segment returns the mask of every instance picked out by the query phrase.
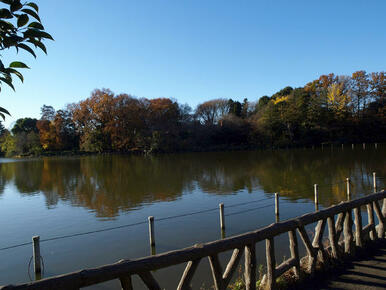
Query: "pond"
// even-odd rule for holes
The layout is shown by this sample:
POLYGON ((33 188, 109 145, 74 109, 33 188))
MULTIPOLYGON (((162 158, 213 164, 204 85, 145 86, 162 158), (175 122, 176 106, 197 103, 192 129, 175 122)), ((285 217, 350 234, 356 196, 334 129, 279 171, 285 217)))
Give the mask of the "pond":
MULTIPOLYGON (((166 154, 153 156, 111 155, 16 160, 12 159, 1 159, 0 168, 0 285, 30 281, 34 276, 30 261, 32 254, 31 244, 13 248, 7 247, 30 242, 32 236, 39 235, 41 239, 41 252, 44 263, 44 277, 50 276, 115 262, 121 259, 130 259, 189 246, 196 243, 210 241, 256 229, 275 222, 273 193, 278 192, 280 196, 280 219, 284 220, 315 210, 313 187, 315 183, 319 184, 319 209, 346 200, 345 178, 351 177, 352 199, 372 192, 372 172, 376 172, 378 188, 384 188, 386 147, 378 144, 377 148, 369 143, 364 150, 359 144, 353 149, 349 146, 343 147, 264 151, 166 154), (156 246, 152 250, 149 246, 147 216, 154 216, 156 246), (224 203, 226 230, 222 234, 219 224, 219 203, 224 203)), ((184 268, 184 264, 157 271, 153 273, 163 288, 170 289, 175 288, 184 268)), ((212 284, 207 262, 203 260, 193 280, 194 289, 209 289, 212 284)), ((281 236, 275 239, 277 262, 289 255, 287 236, 281 236)), ((91 289, 121 289, 116 281, 99 285, 91 289)), ((257 246, 258 263, 265 262, 264 245, 260 242, 257 246)), ((136 277, 133 281, 140 289, 144 287, 136 277)), ((230 253, 225 253, 222 259, 224 264, 230 253)))

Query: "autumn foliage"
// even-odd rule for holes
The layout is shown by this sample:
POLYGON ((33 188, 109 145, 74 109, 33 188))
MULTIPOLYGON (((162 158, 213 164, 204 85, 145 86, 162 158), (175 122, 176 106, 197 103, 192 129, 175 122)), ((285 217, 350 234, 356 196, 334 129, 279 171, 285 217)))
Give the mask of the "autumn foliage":
POLYGON ((117 152, 167 152, 242 149, 318 145, 324 142, 333 143, 380 142, 385 141, 386 120, 385 113, 386 94, 385 72, 378 72, 369 74, 364 71, 357 71, 350 76, 324 75, 300 88, 287 87, 270 96, 264 96, 254 103, 245 99, 241 102, 224 98, 210 100, 198 105, 194 112, 188 105, 182 105, 169 98, 137 98, 127 94, 116 95, 108 89, 96 90, 92 92, 90 97, 57 111, 50 106, 43 105, 40 120, 28 118, 19 119, 10 133, 2 129, 2 149, 7 155, 22 154, 37 154, 56 151, 117 152))

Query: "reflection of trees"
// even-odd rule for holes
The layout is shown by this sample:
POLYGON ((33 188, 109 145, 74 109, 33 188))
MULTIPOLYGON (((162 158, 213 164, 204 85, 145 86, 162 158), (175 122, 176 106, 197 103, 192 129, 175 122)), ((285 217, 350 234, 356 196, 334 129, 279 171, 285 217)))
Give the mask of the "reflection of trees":
POLYGON ((159 158, 146 158, 139 156, 104 156, 98 157, 81 158, 80 167, 82 175, 81 181, 77 186, 77 191, 82 193, 79 197, 79 203, 86 206, 94 209, 100 214, 104 216, 110 216, 117 213, 118 210, 127 210, 145 203, 161 200, 173 200, 180 196, 186 188, 185 184, 189 183, 190 177, 188 170, 184 171, 177 168, 172 160, 166 156, 159 158))
POLYGON ((238 191, 247 189, 250 193, 257 183, 257 177, 249 174, 248 169, 252 164, 248 158, 248 153, 242 152, 236 152, 232 153, 228 152, 220 152, 216 153, 208 153, 192 154, 191 156, 194 163, 193 167, 196 174, 195 178, 202 190, 206 192, 218 194, 232 194, 238 191))
POLYGON ((361 194, 368 191, 373 181, 369 178, 368 174, 374 171, 378 172, 379 176, 385 176, 386 170, 380 157, 384 156, 384 150, 351 151, 347 149, 343 151, 336 148, 334 151, 328 150, 321 151, 317 150, 286 150, 278 151, 271 154, 264 152, 254 154, 250 153, 250 159, 254 159, 255 166, 251 166, 250 175, 258 178, 260 184, 265 192, 280 192, 282 196, 286 196, 288 199, 295 200, 301 198, 309 199, 313 200, 313 184, 316 183, 320 184, 319 195, 320 203, 326 206, 339 202, 346 199, 346 188, 344 183, 340 183, 350 176, 354 185, 352 189, 354 194, 361 194))
POLYGON ((250 192, 260 185, 264 191, 270 193, 277 192, 291 200, 295 200, 303 198, 313 200, 313 184, 317 182, 320 186, 320 203, 326 206, 339 202, 346 199, 346 190, 345 183, 340 183, 350 176, 353 183, 352 190, 354 194, 361 194, 368 191, 372 184, 372 178, 367 174, 376 171, 380 177, 385 175, 386 171, 381 157, 385 150, 352 151, 347 149, 343 151, 336 148, 333 150, 283 150, 271 152, 267 151, 200 154, 200 165, 196 164, 194 167, 202 167, 201 173, 197 179, 201 188, 207 192, 220 193, 230 193, 246 189, 250 192))
MULTIPOLYGON (((325 151, 299 150, 284 151, 235 152, 175 154, 148 157, 115 155, 72 158, 54 158, 8 163, 0 163, 0 193, 1 195, 7 182, 13 182, 21 194, 35 194, 40 191, 46 196, 47 207, 55 206, 60 200, 92 209, 101 217, 114 217, 121 211, 128 211, 143 204, 163 200, 174 200, 184 193, 193 191, 196 185, 205 192, 213 194, 232 194, 243 189, 251 192, 259 186, 267 193, 279 192, 293 201, 300 198, 313 199, 313 183, 330 184, 345 180, 346 176, 351 176, 354 184, 353 193, 362 193, 370 187, 372 180, 367 174, 376 171, 379 176, 385 176, 386 169, 380 158, 385 151, 379 150, 356 151, 346 150, 325 151)), ((320 203, 326 206, 346 199, 344 184, 320 186, 320 203)))
POLYGON ((0 186, 12 180, 21 194, 31 194, 41 191, 46 197, 47 206, 55 206, 59 199, 67 201, 76 206, 83 206, 95 210, 98 216, 105 217, 112 217, 117 215, 120 210, 129 210, 145 203, 160 200, 175 200, 183 191, 191 189, 189 164, 175 166, 175 158, 166 155, 159 158, 136 156, 102 156, 75 158, 44 159, 32 161, 9 163, 1 163, 0 186), (183 166, 187 170, 180 170, 183 166))

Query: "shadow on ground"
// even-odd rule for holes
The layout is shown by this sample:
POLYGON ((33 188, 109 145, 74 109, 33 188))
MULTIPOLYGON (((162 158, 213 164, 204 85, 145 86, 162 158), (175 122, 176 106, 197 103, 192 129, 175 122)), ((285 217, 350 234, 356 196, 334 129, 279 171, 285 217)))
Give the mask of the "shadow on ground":
POLYGON ((354 259, 348 260, 332 270, 327 271, 323 273, 318 273, 314 279, 310 279, 307 281, 296 286, 296 289, 358 289, 362 290, 373 289, 386 289, 386 241, 382 240, 360 252, 354 259))

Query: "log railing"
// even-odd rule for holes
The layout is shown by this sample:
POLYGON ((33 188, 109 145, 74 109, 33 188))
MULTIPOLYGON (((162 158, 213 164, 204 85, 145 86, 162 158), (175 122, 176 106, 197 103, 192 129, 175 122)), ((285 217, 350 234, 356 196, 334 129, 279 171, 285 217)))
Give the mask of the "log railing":
POLYGON ((203 244, 197 244, 191 247, 133 260, 121 260, 116 263, 79 271, 24 284, 3 286, 0 289, 4 290, 13 289, 77 289, 116 279, 120 280, 122 289, 133 289, 131 275, 138 275, 149 289, 162 289, 150 271, 155 270, 187 262, 185 270, 176 289, 191 289, 191 280, 202 259, 208 258, 210 265, 215 289, 226 289, 230 282, 243 255, 245 260, 244 273, 246 289, 256 289, 256 256, 255 243, 266 240, 266 252, 267 272, 264 279, 265 286, 269 289, 274 289, 276 285, 276 279, 292 268, 296 277, 300 275, 300 260, 296 230, 304 244, 307 252, 307 272, 313 274, 318 259, 323 262, 328 253, 332 258, 340 258, 345 255, 352 255, 357 247, 363 247, 366 240, 385 239, 386 191, 382 191, 355 200, 349 201, 312 213, 306 214, 300 217, 272 224, 266 227, 239 235, 203 244), (278 265, 275 259, 275 250, 274 237, 287 232, 289 236, 290 258, 278 265), (219 253, 234 250, 224 272, 218 257, 219 253), (313 223, 317 223, 313 240, 312 241, 304 227, 313 223), (361 207, 367 208, 368 223, 363 227, 361 207), (328 228, 328 246, 324 247, 322 242, 324 231, 328 228), (383 202, 382 211, 378 201, 383 202), (343 240, 339 239, 343 232, 343 240))

